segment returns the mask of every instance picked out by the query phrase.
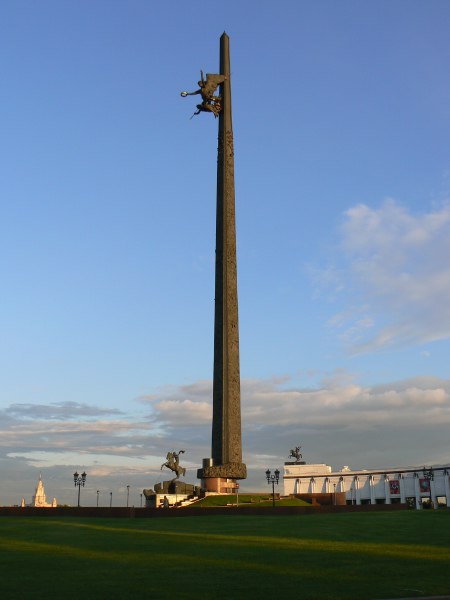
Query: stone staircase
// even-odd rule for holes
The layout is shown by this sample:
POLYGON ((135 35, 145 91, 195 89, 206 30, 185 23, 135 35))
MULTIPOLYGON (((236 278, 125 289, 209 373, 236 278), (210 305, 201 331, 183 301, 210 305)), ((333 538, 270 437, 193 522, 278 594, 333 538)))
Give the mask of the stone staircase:
POLYGON ((173 508, 182 508, 197 503, 201 498, 197 497, 199 496, 190 495, 189 497, 184 500, 180 501, 173 505, 173 508))

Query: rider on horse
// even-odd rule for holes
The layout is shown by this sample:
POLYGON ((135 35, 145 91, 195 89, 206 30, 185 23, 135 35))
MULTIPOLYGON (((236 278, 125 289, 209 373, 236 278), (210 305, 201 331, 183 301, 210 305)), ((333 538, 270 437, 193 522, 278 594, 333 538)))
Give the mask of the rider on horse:
POLYGON ((174 450, 173 452, 168 452, 166 457, 167 461, 161 465, 161 470, 166 467, 176 473, 175 479, 179 478, 181 474, 183 477, 186 471, 187 470, 179 465, 179 455, 185 452, 184 450, 180 450, 177 454, 174 450))

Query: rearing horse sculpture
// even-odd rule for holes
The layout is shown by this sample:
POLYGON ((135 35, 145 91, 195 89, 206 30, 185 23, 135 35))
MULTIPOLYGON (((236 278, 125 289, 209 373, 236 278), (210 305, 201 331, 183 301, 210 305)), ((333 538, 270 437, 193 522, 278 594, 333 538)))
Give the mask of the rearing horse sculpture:
POLYGON ((177 454, 174 450, 173 452, 168 452, 166 457, 167 461, 161 465, 161 471, 165 467, 176 473, 175 479, 177 479, 181 476, 184 476, 187 470, 179 465, 179 455, 185 452, 184 450, 180 450, 177 454))
POLYGON ((290 450, 290 453, 289 458, 295 458, 297 463, 298 462, 299 462, 302 457, 302 455, 300 452, 301 446, 296 446, 295 449, 290 450))

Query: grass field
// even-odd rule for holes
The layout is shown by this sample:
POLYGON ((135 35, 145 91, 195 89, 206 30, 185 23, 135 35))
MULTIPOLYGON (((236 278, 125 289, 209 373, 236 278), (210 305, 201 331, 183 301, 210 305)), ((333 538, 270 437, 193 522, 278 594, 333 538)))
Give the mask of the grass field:
MULTIPOLYGON (((263 507, 271 507, 273 503, 271 495, 245 494, 240 494, 238 500, 240 508, 252 507, 256 506, 263 507)), ((226 506, 230 504, 236 505, 236 494, 230 495, 220 494, 222 495, 215 495, 207 496, 201 500, 195 503, 195 507, 201 507, 226 506)), ((276 506, 302 506, 309 507, 312 505, 302 500, 294 497, 292 498, 275 499, 276 506)))
POLYGON ((219 599, 292 598, 321 600, 332 599, 357 600, 446 594, 450 592, 450 511, 409 511, 363 514, 317 514, 282 517, 244 515, 146 519, 102 519, 1 517, 0 522, 0 599, 129 599, 219 599))

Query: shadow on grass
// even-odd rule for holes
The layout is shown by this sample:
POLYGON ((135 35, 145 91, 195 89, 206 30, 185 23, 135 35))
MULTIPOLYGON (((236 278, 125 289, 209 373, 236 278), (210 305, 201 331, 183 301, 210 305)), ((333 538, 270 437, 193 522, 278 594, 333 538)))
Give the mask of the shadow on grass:
POLYGON ((447 593, 450 557, 448 513, 431 519, 417 518, 417 513, 408 513, 393 518, 353 515, 343 519, 338 516, 296 517, 281 520, 236 517, 201 519, 131 521, 125 527, 123 521, 64 519, 3 519, 0 534, 0 565, 7 576, 2 578, 2 599, 36 597, 36 580, 52 582, 45 590, 45 597, 61 595, 67 600, 79 596, 79 576, 83 576, 83 587, 91 598, 134 598, 138 595, 151 598, 228 598, 259 598, 263 594, 281 594, 289 598, 316 599, 366 599, 447 593), (423 526, 435 523, 436 536, 423 540, 423 526), (399 529, 405 530, 407 541, 400 543, 399 529), (396 528, 391 536, 387 523, 396 528))

